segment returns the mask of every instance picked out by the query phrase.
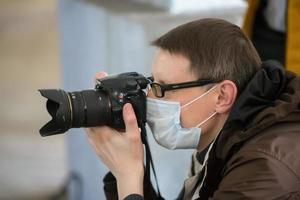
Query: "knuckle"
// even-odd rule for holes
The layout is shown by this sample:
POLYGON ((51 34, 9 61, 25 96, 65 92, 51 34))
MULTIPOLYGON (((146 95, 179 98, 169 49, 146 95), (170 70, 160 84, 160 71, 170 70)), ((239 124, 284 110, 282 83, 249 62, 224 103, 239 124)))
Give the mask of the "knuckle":
POLYGON ((138 131, 134 131, 136 132, 129 134, 129 136, 130 140, 134 143, 139 143, 141 139, 140 138, 140 133, 138 131))
POLYGON ((127 121, 128 124, 131 125, 135 125, 136 124, 136 120, 134 116, 128 116, 127 121))
POLYGON ((137 120, 134 114, 135 113, 132 113, 125 115, 125 120, 126 124, 130 125, 134 125, 137 124, 137 120))

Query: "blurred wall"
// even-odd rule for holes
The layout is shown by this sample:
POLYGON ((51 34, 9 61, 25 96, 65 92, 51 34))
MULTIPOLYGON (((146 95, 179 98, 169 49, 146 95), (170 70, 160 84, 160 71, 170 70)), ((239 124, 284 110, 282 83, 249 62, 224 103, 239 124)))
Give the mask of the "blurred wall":
POLYGON ((45 108, 45 101, 39 94, 37 90, 40 88, 55 88, 60 86, 60 75, 59 52, 57 24, 57 0, 25 0, 21 1, 17 0, 1 0, 0 3, 0 199, 48 199, 54 194, 58 192, 64 183, 67 173, 65 161, 65 145, 63 136, 44 138, 40 137, 39 132, 39 128, 50 118, 45 108))

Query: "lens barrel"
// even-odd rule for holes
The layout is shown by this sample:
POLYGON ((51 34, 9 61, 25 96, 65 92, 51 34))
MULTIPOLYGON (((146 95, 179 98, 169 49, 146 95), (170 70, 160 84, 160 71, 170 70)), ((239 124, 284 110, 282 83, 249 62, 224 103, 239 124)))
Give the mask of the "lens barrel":
POLYGON ((103 125, 109 125, 111 120, 111 105, 110 101, 108 97, 103 91, 97 90, 87 90, 71 92, 65 92, 64 90, 47 89, 43 90, 39 90, 42 96, 48 99, 46 106, 48 111, 52 118, 51 120, 40 129, 40 133, 42 136, 46 136, 63 133, 71 128, 86 127, 98 126, 103 125))
POLYGON ((73 117, 72 128, 87 127, 98 126, 108 124, 111 118, 111 107, 109 99, 103 91, 91 90, 85 90, 78 92, 70 92, 69 94, 73 111, 73 117))

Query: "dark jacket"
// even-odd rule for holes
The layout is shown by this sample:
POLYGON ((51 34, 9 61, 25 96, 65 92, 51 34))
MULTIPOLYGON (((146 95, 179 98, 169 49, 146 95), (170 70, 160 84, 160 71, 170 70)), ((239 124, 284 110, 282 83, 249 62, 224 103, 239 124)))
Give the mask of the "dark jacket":
MULTIPOLYGON (((237 199, 300 199, 300 78, 293 73, 284 71, 276 62, 268 62, 263 64, 262 69, 257 72, 236 101, 226 122, 221 132, 214 143, 210 152, 207 164, 207 175, 205 176, 203 170, 194 175, 198 178, 192 177, 186 182, 189 182, 179 195, 178 199, 190 199, 197 190, 198 199, 228 199, 232 200, 237 199), (197 188, 204 176, 203 185, 198 192, 197 188)), ((127 199, 144 199, 136 196, 125 198, 127 199)), ((153 197, 147 198, 145 193, 145 199, 156 199, 153 197)))

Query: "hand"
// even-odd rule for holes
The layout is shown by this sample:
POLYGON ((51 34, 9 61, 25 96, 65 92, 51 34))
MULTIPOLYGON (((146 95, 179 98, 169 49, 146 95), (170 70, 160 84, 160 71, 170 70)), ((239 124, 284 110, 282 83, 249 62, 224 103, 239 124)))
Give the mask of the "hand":
MULTIPOLYGON (((136 117, 131 104, 128 103, 123 106, 123 116, 126 128, 125 132, 120 132, 107 126, 95 127, 86 129, 89 141, 94 148, 97 154, 101 159, 105 165, 109 168, 117 180, 119 197, 121 199, 132 193, 143 194, 143 188, 144 166, 143 164, 144 158, 143 146, 141 140, 141 134, 138 126, 136 117)), ((105 77, 105 73, 97 73, 98 78, 105 77)))

